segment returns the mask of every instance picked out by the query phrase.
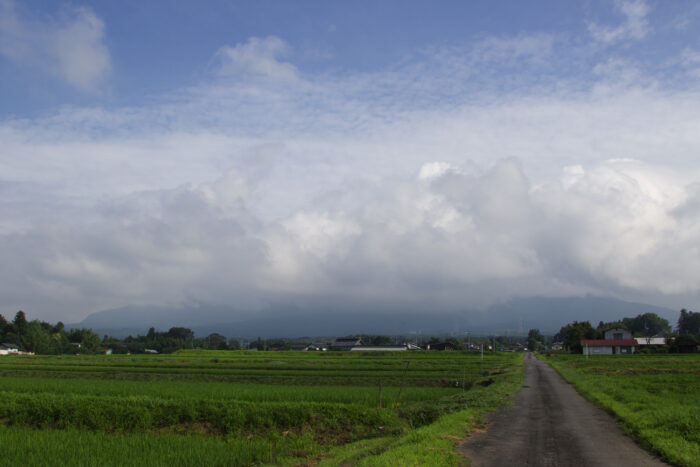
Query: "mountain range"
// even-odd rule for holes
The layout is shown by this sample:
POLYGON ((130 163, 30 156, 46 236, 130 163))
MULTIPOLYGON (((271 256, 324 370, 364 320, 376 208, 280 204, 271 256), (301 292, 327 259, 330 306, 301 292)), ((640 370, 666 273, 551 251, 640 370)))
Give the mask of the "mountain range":
POLYGON ((590 321, 595 327, 599 321, 609 322, 646 313, 655 313, 675 325, 679 312, 667 308, 610 298, 587 295, 583 297, 554 298, 550 297, 529 297, 517 298, 482 309, 444 312, 426 311, 386 311, 366 312, 314 310, 313 311, 274 309, 262 312, 250 313, 241 312, 231 307, 200 304, 180 307, 147 307, 131 306, 92 313, 79 323, 67 324, 67 328, 91 328, 100 335, 106 334, 116 337, 144 334, 152 327, 161 332, 177 326, 190 328, 200 337, 214 332, 235 338, 325 336, 354 334, 425 335, 447 334, 456 335, 525 335, 529 329, 535 328, 546 334, 554 334, 563 326, 574 321, 590 321))

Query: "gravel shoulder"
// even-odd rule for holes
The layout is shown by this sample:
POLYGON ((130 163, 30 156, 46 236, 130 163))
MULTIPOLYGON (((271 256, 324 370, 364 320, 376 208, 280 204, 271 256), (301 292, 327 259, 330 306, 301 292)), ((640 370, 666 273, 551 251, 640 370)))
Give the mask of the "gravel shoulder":
POLYGON ((530 353, 525 356, 525 378, 524 385, 515 396, 515 405, 503 409, 490 417, 487 431, 474 435, 459 447, 460 451, 472 460, 471 466, 478 467, 503 466, 509 465, 528 466, 659 466, 666 465, 643 449, 626 435, 611 416, 585 399, 551 367, 530 353))

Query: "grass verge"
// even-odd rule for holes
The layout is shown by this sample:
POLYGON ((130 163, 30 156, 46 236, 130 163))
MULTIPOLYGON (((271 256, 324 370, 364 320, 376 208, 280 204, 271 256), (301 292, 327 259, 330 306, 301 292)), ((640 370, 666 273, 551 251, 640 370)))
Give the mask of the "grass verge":
MULTIPOLYGON (((434 422, 406 432, 402 436, 378 438, 345 445, 332 450, 319 458, 309 460, 305 465, 331 466, 340 465, 373 466, 422 466, 426 465, 439 466, 455 466, 468 465, 468 460, 455 449, 472 432, 483 426, 485 414, 492 412, 510 403, 513 395, 522 384, 523 378, 523 362, 520 358, 511 369, 494 377, 488 386, 475 385, 458 398, 443 401, 443 407, 437 409, 441 414, 434 422), (456 399, 462 405, 454 412, 456 399)), ((406 407, 404 417, 412 408, 406 407)), ((419 410, 421 406, 417 404, 415 408, 419 410)))
POLYGON ((554 355, 543 358, 565 379, 574 385, 579 393, 617 418, 626 432, 641 444, 673 464, 692 467, 700 467, 700 373, 699 369, 700 360, 697 356, 663 355, 598 356, 587 359, 578 355, 554 355))

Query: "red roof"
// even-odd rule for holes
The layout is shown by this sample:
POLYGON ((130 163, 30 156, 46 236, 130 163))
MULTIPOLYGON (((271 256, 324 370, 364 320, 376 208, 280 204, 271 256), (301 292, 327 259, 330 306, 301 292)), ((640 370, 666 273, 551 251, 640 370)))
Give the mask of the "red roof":
POLYGON ((590 347, 609 346, 638 346, 637 340, 633 339, 610 339, 606 340, 581 340, 581 345, 590 347))

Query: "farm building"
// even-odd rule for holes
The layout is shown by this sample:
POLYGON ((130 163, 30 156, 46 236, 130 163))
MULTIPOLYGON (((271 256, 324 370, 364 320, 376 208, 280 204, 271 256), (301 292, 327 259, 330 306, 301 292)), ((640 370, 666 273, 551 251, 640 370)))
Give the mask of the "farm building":
POLYGON ((427 344, 426 349, 427 350, 453 350, 453 346, 451 343, 447 342, 442 342, 444 343, 439 343, 427 344))
POLYGON ((323 351, 327 350, 326 345, 322 344, 315 344, 311 343, 309 344, 290 344, 289 350, 294 351, 323 351))
POLYGON ((604 334, 604 339, 609 340, 632 339, 632 333, 626 329, 622 328, 613 328, 608 330, 604 334))
POLYGON ((555 342, 551 344, 551 350, 558 351, 560 351, 564 349, 564 343, 562 342, 555 342))
POLYGON ((2 343, 4 344, 0 344, 0 355, 17 354, 19 353, 19 348, 17 345, 8 343, 2 343))
POLYGON ((331 346, 331 350, 351 350, 353 347, 362 345, 362 340, 358 337, 345 337, 343 338, 337 338, 331 346))
POLYGON ((350 348, 351 351, 405 351, 409 350, 408 345, 403 344, 401 345, 361 345, 350 348))
POLYGON ((635 339, 638 345, 643 347, 644 346, 661 346, 666 345, 667 341, 666 337, 637 337, 635 339))
POLYGON ((635 352, 635 348, 639 345, 628 330, 621 328, 614 328, 604 332, 605 339, 591 340, 581 340, 582 353, 586 355, 605 354, 603 355, 622 354, 630 354, 635 352))

